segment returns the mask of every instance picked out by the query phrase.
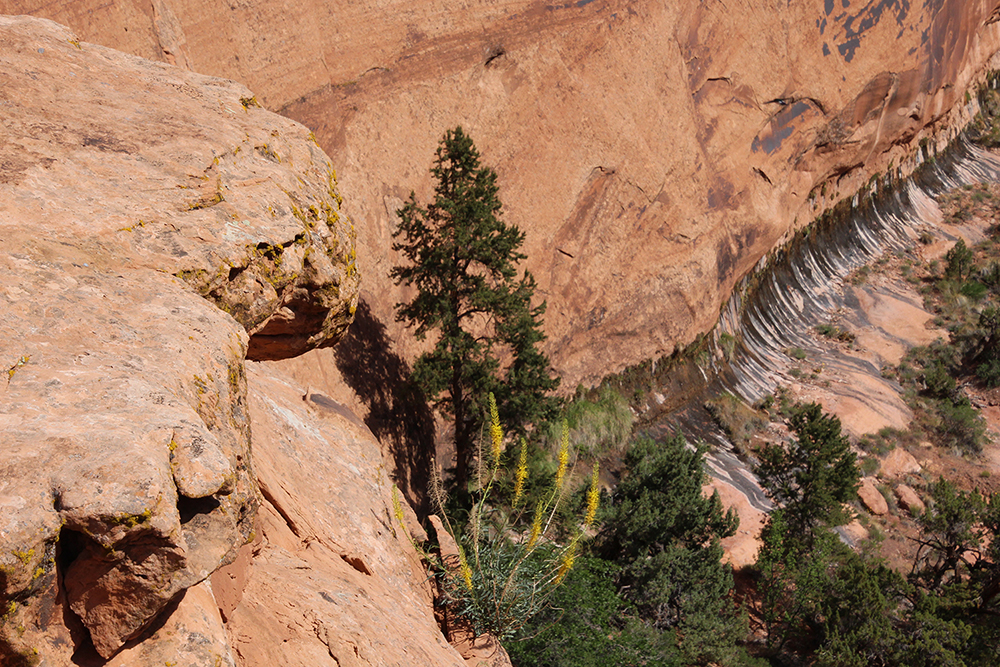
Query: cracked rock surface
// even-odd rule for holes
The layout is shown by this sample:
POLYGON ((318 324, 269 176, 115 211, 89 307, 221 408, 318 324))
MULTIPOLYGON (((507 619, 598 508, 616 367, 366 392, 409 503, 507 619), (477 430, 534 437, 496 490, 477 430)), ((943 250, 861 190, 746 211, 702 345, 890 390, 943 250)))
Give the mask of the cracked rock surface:
POLYGON ((0 17, 0 366, 0 603, 0 662, 4 664, 70 664, 74 657, 104 660, 126 649, 190 588, 233 559, 250 537, 259 497, 252 466, 244 358, 280 358, 334 342, 353 317, 358 282, 351 227, 340 216, 333 166, 301 125, 262 110, 245 87, 79 42, 69 30, 42 19, 0 17))

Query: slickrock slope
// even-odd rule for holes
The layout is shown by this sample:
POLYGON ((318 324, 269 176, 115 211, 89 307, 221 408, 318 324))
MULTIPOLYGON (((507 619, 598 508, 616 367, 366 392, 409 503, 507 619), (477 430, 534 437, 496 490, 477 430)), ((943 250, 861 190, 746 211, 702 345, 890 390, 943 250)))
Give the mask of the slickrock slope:
POLYGON ((392 319, 392 305, 402 297, 387 276, 396 259, 389 249, 396 209, 412 188, 425 197, 431 188, 427 170, 443 130, 460 123, 471 132, 489 164, 496 166, 509 219, 527 229, 528 262, 548 303, 549 350, 568 387, 668 351, 712 326, 735 281, 792 230, 891 165, 897 168, 927 133, 960 124, 968 115, 965 92, 1000 47, 997 0, 937 0, 922 2, 804 0, 776 3, 637 3, 626 0, 590 0, 559 4, 530 0, 466 4, 459 10, 442 1, 297 2, 295 9, 264 0, 225 4, 180 0, 138 3, 6 1, 8 9, 58 18, 94 41, 245 82, 261 94, 261 102, 313 127, 323 148, 337 155, 350 214, 359 226, 359 258, 372 311, 408 355, 414 351, 392 319))
POLYGON ((391 488, 377 442, 361 421, 323 395, 306 396, 305 391, 267 366, 252 364, 248 372, 255 468, 264 497, 257 540, 243 549, 253 554, 214 574, 211 582, 227 622, 227 630, 239 664, 268 666, 465 665, 458 653, 446 643, 431 612, 433 600, 427 575, 393 512, 391 488))
POLYGON ((245 357, 278 359, 335 342, 354 315, 359 290, 351 228, 340 217, 332 166, 303 126, 259 108, 245 87, 84 43, 67 29, 39 18, 0 18, 0 404, 0 665, 121 665, 400 664, 446 664, 463 664, 437 632, 414 551, 393 523, 388 485, 372 435, 343 416, 326 420, 270 372, 252 371, 248 389, 245 357), (294 634, 312 642, 295 660, 275 653, 294 634))

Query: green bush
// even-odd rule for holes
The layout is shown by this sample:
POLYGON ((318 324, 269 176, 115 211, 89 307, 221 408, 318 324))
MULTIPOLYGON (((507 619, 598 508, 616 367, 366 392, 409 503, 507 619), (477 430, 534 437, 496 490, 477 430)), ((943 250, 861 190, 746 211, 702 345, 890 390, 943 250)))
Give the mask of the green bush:
POLYGON ((880 469, 880 462, 877 458, 871 457, 864 457, 859 460, 859 467, 863 475, 868 476, 875 474, 880 469))
POLYGON ((680 651, 695 665, 712 661, 731 664, 741 659, 735 643, 745 636, 746 622, 727 597, 734 584, 730 567, 721 563, 722 551, 718 539, 735 534, 739 519, 731 509, 724 512, 718 494, 706 498, 701 491, 705 478, 703 467, 704 446, 689 450, 683 438, 675 437, 660 443, 641 437, 630 447, 626 462, 628 472, 616 489, 614 507, 605 524, 599 539, 600 554, 622 566, 619 583, 628 587, 628 597, 643 619, 659 630, 677 629, 680 651))
POLYGON ((718 496, 704 497, 703 448, 689 449, 683 439, 677 436, 661 443, 640 437, 626 453, 626 471, 614 495, 615 505, 608 511, 596 544, 600 557, 582 557, 551 599, 553 605, 539 614, 522 630, 517 643, 507 646, 516 667, 565 667, 716 664, 725 665, 756 665, 737 644, 747 636, 746 620, 729 597, 734 584, 730 567, 721 563, 720 538, 734 533, 738 521, 732 512, 723 512, 718 496))
POLYGON ((1000 386, 1000 359, 991 359, 976 366, 976 375, 987 387, 992 388, 1000 386))
POLYGON ((950 250, 946 253, 945 258, 947 263, 945 271, 945 277, 949 279, 961 282, 968 278, 971 274, 973 268, 974 258, 974 254, 966 245, 964 239, 960 238, 950 250))
POLYGON ((968 281, 963 283, 960 290, 961 294, 975 302, 981 301, 989 291, 985 284, 975 281, 968 281))
POLYGON ((923 377, 927 392, 932 396, 939 398, 949 398, 954 395, 957 389, 957 385, 956 380, 952 377, 944 363, 937 361, 924 370, 923 377))
POLYGON ((954 448, 968 454, 977 454, 981 452, 985 441, 986 425, 978 411, 969 401, 966 397, 962 396, 956 401, 941 401, 938 406, 938 421, 937 432, 939 436, 941 445, 954 448))
POLYGON ((656 665, 666 667, 685 665, 677 646, 675 632, 659 632, 640 621, 633 606, 619 595, 615 581, 620 569, 615 563, 587 555, 581 559, 551 599, 551 606, 539 614, 518 640, 510 643, 506 647, 515 667, 595 667, 656 665))
POLYGON ((899 430, 891 427, 886 427, 874 434, 867 434, 861 437, 858 442, 858 446, 863 451, 878 456, 883 456, 893 450, 896 446, 902 434, 899 430))
POLYGON ((833 324, 822 324, 815 327, 816 332, 822 336, 850 344, 856 343, 856 336, 851 332, 833 324))
MULTIPOLYGON (((569 428, 571 439, 578 454, 588 458, 595 458, 610 452, 620 453, 625 449, 632 432, 635 416, 630 407, 628 401, 623 395, 607 384, 602 384, 596 391, 586 392, 578 392, 577 398, 566 406, 563 417, 569 428)), ((551 450, 555 451, 561 438, 561 423, 554 422, 549 425, 547 441, 551 450)))
POLYGON ((794 359, 799 360, 803 360, 807 357, 807 353, 800 347, 794 347, 786 349, 786 354, 794 359))

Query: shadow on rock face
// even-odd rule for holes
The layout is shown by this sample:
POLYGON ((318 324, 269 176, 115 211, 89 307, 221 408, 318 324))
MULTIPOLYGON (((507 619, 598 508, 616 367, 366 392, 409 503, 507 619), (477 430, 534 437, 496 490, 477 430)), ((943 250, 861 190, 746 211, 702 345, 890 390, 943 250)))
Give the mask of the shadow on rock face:
POLYGON ((336 363, 346 382, 369 409, 365 424, 392 454, 394 464, 393 477, 420 514, 427 514, 427 491, 434 447, 435 424, 433 414, 421 390, 410 383, 410 369, 404 359, 394 352, 384 324, 373 314, 367 302, 360 300, 353 324, 335 349, 336 363))

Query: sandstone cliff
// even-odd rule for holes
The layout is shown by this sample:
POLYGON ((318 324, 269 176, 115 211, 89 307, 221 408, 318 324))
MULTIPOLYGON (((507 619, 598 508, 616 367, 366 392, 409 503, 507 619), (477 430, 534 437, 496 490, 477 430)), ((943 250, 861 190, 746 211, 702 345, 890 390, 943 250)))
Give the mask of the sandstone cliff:
MULTIPOLYGON (((112 3, 1 1, 0 12, 37 14, 69 24, 78 34, 21 19, 4 19, 0 31, 0 166, 3 308, 0 318, 4 435, 0 475, 0 655, 8 662, 147 664, 458 664, 431 619, 422 577, 404 538, 393 527, 377 443, 339 404, 283 378, 281 367, 345 400, 363 402, 388 431, 404 412, 381 380, 398 377, 415 348, 392 321, 392 304, 402 296, 388 278, 394 211, 411 188, 426 196, 430 157, 444 128, 462 123, 498 172, 509 219, 527 230, 529 263, 548 302, 549 351, 569 387, 669 350, 711 326, 732 285, 782 238, 880 171, 901 166, 924 137, 945 137, 973 111, 963 92, 989 66, 1000 43, 996 0, 841 3, 801 0, 760 6, 694 2, 643 5, 620 0, 485 3, 456 12, 441 2, 298 3, 295 14, 264 0, 225 4, 175 0, 112 3), (334 342, 358 307, 358 266, 365 275, 366 338, 354 338, 358 360, 319 351, 268 364, 334 342), (113 53, 88 40, 193 70, 197 75, 113 53), (365 377, 368 393, 351 394, 337 375, 365 377), (350 195, 341 208, 333 166, 320 148, 336 156, 341 188, 350 195), (313 128, 319 147, 304 127, 263 112, 263 104, 313 128), (240 79, 247 88, 204 74, 240 79)), ((428 426, 430 416, 422 412, 404 428, 428 426)))
POLYGON ((337 156, 343 187, 352 194, 346 208, 358 226, 359 263, 367 277, 364 298, 408 358, 415 350, 392 320, 392 306, 402 296, 388 278, 394 212, 412 188, 425 195, 431 186, 427 171, 437 141, 445 128, 462 123, 499 174, 508 217, 527 231, 528 264, 548 302, 548 350, 568 388, 670 350, 711 327, 733 284, 786 235, 881 171, 900 166, 923 137, 967 118, 965 91, 1000 48, 997 0, 937 0, 926 2, 799 0, 776 3, 637 3, 626 0, 592 0, 560 4, 524 0, 466 5, 460 11, 441 1, 298 2, 294 13, 262 0, 225 4, 176 0, 142 3, 5 1, 0 6, 64 21, 90 40, 249 84, 263 104, 311 126, 323 147, 337 156))
POLYGON ((3 16, 0 20, 0 301, 0 424, 0 665, 244 665, 463 664, 437 631, 420 562, 391 515, 392 501, 377 442, 362 423, 326 398, 306 395, 278 372, 246 359, 277 359, 335 343, 353 317, 359 293, 352 228, 341 215, 333 166, 304 126, 261 109, 251 92, 240 85, 81 42, 70 30, 41 19, 3 16))

